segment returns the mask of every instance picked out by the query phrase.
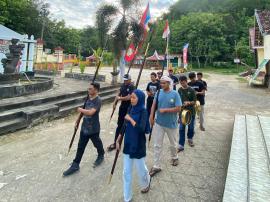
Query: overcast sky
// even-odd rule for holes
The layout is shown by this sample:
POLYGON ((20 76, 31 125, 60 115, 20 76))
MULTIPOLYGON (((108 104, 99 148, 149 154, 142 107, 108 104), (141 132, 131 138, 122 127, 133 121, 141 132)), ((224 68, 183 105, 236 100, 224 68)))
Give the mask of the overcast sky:
MULTIPOLYGON (((83 28, 89 25, 95 25, 95 12, 102 4, 107 3, 116 2, 120 0, 44 0, 50 4, 50 16, 55 19, 60 20, 64 20, 67 26, 77 28, 83 28)), ((178 0, 150 0, 150 9, 151 17, 155 18, 161 16, 164 12, 168 11, 168 7, 178 0)), ((147 4, 148 0, 141 0, 141 10, 143 11, 147 4)))

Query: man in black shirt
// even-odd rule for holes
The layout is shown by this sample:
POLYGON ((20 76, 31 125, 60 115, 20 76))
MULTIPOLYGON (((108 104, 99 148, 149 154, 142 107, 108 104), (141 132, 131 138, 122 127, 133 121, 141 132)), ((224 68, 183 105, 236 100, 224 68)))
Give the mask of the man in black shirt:
POLYGON ((197 75, 197 80, 203 83, 205 87, 206 92, 207 90, 207 85, 206 81, 202 80, 203 76, 203 73, 202 72, 198 72, 197 75))
MULTIPOLYGON (((101 99, 98 95, 98 93, 100 89, 100 84, 98 83, 93 83, 88 87, 89 98, 86 102, 85 110, 79 106, 78 111, 79 113, 83 113, 83 122, 81 128, 79 141, 76 156, 71 165, 64 173, 63 171, 63 176, 67 176, 72 174, 80 169, 79 165, 80 163, 86 147, 88 143, 88 142, 90 138, 92 142, 98 153, 98 157, 94 163, 94 167, 99 165, 103 162, 104 158, 104 151, 102 142, 99 136, 100 132, 99 111, 100 113, 101 103, 101 99)), ((77 124, 76 122, 75 127, 77 124)))
MULTIPOLYGON (((203 83, 199 81, 196 80, 196 74, 194 72, 190 72, 192 73, 189 73, 189 76, 190 82, 187 84, 191 87, 196 91, 196 95, 197 99, 200 103, 201 107, 203 107, 205 103, 205 87, 203 83)), ((204 124, 203 126, 204 122, 202 122, 204 121, 200 122, 200 129, 203 131, 205 131, 204 124)))
POLYGON ((119 109, 118 117, 117 126, 115 134, 114 143, 113 143, 107 147, 107 150, 110 151, 116 149, 116 141, 120 133, 125 119, 123 118, 126 116, 130 103, 130 97, 134 89, 134 86, 131 81, 131 77, 129 74, 125 74, 123 78, 124 82, 124 84, 122 84, 119 92, 118 95, 115 100, 113 108, 115 108, 116 103, 119 101, 121 101, 121 103, 119 109))
POLYGON ((147 106, 148 116, 150 116, 152 104, 154 99, 155 93, 159 90, 160 86, 159 82, 157 80, 157 74, 153 72, 151 74, 151 82, 148 83, 146 90, 148 96, 147 99, 147 106))
POLYGON ((173 81, 173 90, 176 90, 176 85, 179 84, 179 81, 177 77, 173 75, 173 69, 170 69, 168 70, 169 76, 173 81))
MULTIPOLYGON (((198 113, 199 117, 201 131, 202 130, 204 131, 205 130, 204 125, 204 105, 201 105, 201 109, 199 115, 198 113)), ((205 88, 205 91, 207 91, 207 85, 206 81, 202 80, 203 76, 204 75, 200 72, 198 72, 197 75, 197 80, 203 83, 205 88)), ((203 95, 204 97, 204 101, 205 99, 205 94, 203 95)))

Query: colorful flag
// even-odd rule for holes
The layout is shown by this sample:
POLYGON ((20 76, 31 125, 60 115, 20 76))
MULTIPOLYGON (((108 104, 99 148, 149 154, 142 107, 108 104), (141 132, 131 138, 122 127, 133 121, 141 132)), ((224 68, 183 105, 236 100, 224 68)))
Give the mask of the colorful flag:
POLYGON ((149 30, 148 23, 149 22, 151 17, 150 15, 149 2, 145 10, 141 19, 140 23, 144 28, 145 29, 148 31, 149 30))
POLYGON ((135 56, 137 52, 137 49, 136 51, 135 47, 133 43, 131 43, 127 51, 126 52, 125 57, 125 61, 128 62, 132 61, 135 56))
POLYGON ((188 49, 189 43, 188 43, 184 45, 183 50, 183 58, 184 68, 186 68, 188 63, 187 58, 188 60, 188 49))
POLYGON ((166 24, 165 25, 163 34, 162 38, 168 38, 168 37, 170 33, 169 23, 168 20, 166 20, 166 24))

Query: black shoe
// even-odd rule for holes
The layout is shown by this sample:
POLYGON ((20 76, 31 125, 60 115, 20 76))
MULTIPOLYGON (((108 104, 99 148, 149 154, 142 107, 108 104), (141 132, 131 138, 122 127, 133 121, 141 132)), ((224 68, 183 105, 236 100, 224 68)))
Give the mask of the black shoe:
POLYGON ((68 176, 78 171, 80 168, 78 163, 73 162, 70 167, 71 168, 69 168, 65 171, 63 172, 63 176, 68 176))
POLYGON ((93 165, 95 167, 99 166, 104 160, 104 155, 98 155, 98 156, 93 165))

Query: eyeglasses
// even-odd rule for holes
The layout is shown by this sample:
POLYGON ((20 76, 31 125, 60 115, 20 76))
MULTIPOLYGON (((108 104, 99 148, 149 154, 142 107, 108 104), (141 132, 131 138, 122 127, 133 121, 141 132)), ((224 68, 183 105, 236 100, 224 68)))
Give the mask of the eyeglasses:
POLYGON ((161 85, 165 85, 167 83, 165 82, 160 82, 161 85))
POLYGON ((95 88, 88 88, 88 90, 93 90, 95 88))

